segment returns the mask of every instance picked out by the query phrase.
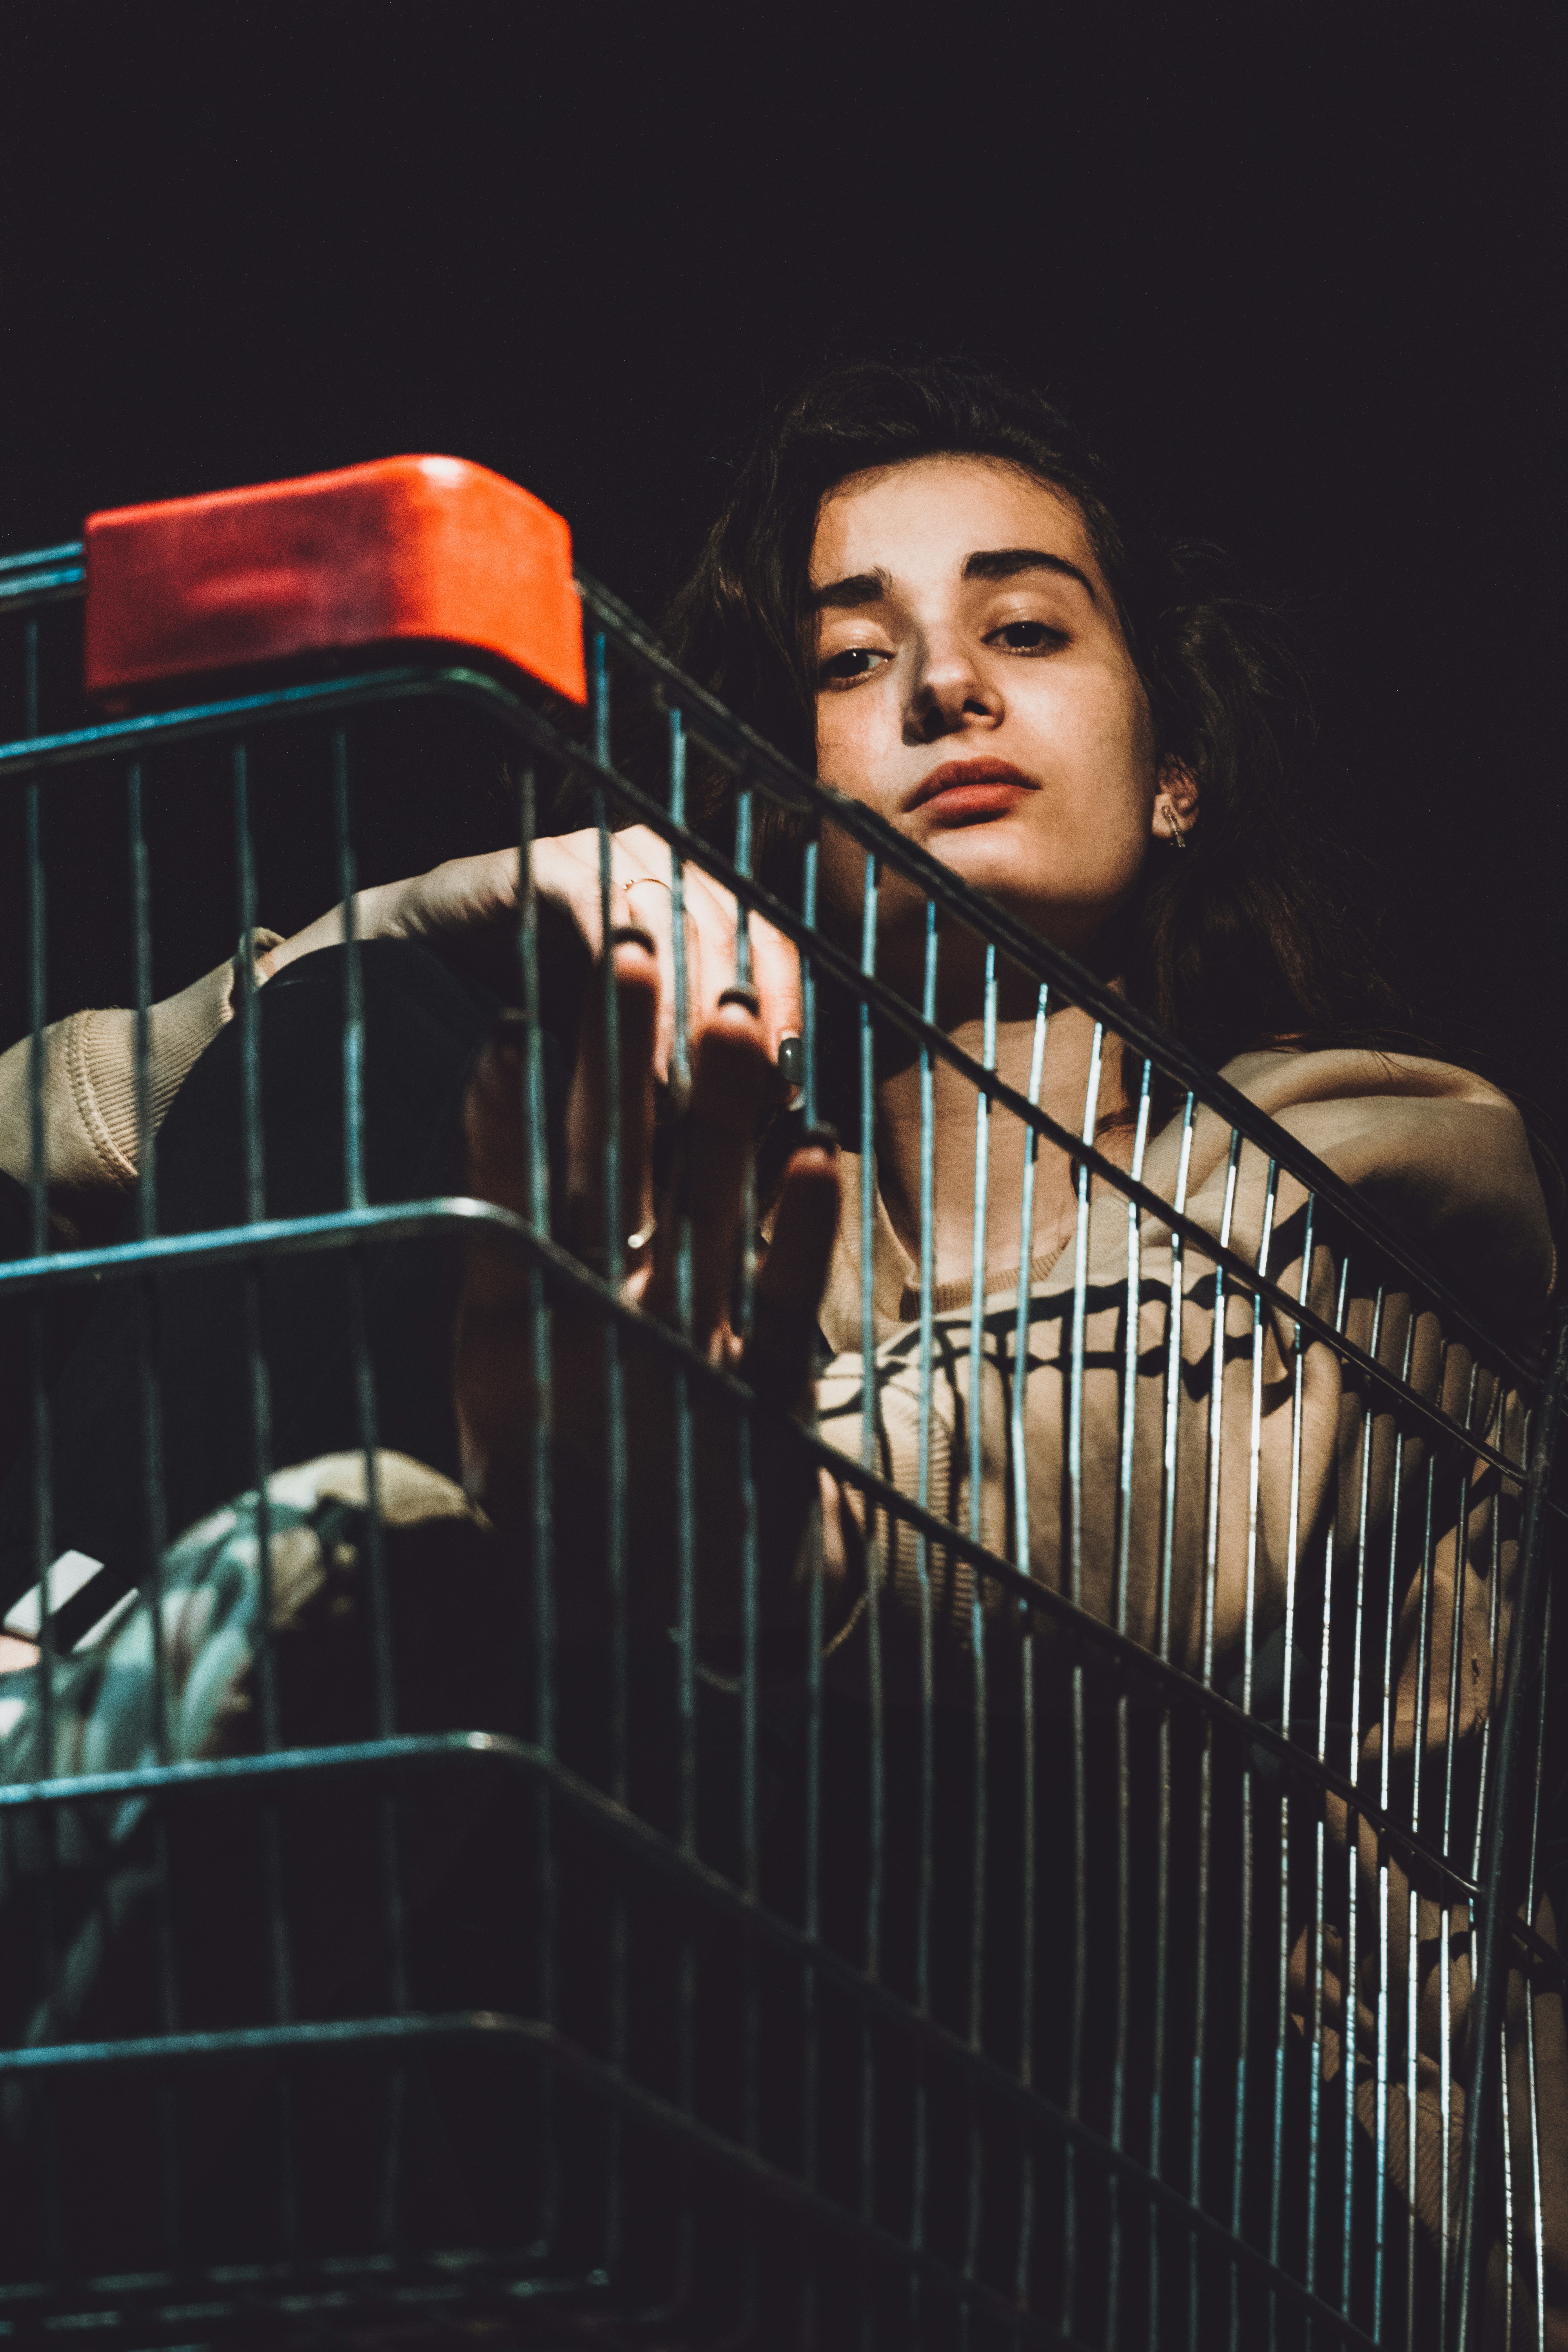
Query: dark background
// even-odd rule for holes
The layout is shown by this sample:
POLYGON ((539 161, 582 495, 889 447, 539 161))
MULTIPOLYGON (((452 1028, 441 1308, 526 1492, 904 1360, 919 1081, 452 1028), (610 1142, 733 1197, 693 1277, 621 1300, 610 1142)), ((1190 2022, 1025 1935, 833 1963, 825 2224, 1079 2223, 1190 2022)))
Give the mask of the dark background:
POLYGON ((584 565, 655 615, 763 399, 828 349, 894 340, 1010 359, 1065 396, 1175 524, 1227 541, 1255 585, 1294 599, 1317 651, 1339 781, 1324 788, 1321 821, 1360 843, 1421 1009, 1562 1122, 1568 1090, 1560 1039, 1564 823, 1560 736, 1563 43, 1555 7, 1165 10, 573 9, 515 5, 42 5, 0 19, 0 550, 73 536, 91 509, 302 472, 404 450, 458 453, 521 479, 569 516, 584 565))

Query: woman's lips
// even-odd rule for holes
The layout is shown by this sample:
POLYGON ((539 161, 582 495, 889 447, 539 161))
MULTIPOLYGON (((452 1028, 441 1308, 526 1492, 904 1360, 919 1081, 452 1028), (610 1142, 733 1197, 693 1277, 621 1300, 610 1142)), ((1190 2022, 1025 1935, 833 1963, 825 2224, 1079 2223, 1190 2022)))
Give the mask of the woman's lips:
POLYGON ((947 788, 921 803, 930 821, 937 825, 963 824, 1004 814, 1018 804, 1032 787, 997 782, 990 783, 973 783, 947 788))
POLYGON ((908 810, 923 809, 932 823, 939 825, 963 824, 1005 814, 1039 786, 1007 761, 983 760, 947 762, 926 777, 907 803, 908 810))

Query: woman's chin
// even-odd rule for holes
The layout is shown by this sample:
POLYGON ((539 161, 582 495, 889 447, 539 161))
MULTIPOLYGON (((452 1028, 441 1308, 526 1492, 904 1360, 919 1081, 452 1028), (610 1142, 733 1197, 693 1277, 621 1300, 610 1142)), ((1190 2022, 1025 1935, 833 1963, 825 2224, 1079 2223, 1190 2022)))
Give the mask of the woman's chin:
POLYGON ((1123 903, 1137 875, 1137 860, 1131 859, 1126 876, 1110 878, 1099 870, 1084 878, 1087 887, 1063 893, 1063 855, 1041 846, 1037 835, 1021 838, 1016 826, 1000 823, 934 829, 923 845, 930 854, 972 887, 988 896, 1030 930, 1077 954, 1097 935, 1123 903))
POLYGON ((1051 862, 1043 856, 1037 840, 1020 836, 1018 828, 1004 821, 933 828, 923 845, 929 854, 973 886, 1019 912, 1046 899, 1051 862))

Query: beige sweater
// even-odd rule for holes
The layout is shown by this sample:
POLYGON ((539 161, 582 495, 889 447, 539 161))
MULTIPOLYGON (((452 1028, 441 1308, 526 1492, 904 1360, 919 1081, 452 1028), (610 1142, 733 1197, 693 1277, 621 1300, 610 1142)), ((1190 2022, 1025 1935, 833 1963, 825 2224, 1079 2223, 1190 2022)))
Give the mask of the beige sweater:
MULTIPOLYGON (((120 1008, 80 1010, 43 1031, 43 1174, 51 1194, 74 1196, 130 1187, 139 1172, 134 1012, 120 1008)), ((150 1118, 154 1134, 193 1066, 233 1016, 234 960, 230 958, 182 992, 151 1007, 148 1017, 150 1118)), ((23 1038, 0 1055, 0 1170, 25 1185, 32 1177, 31 1038, 23 1038)), ((254 936, 259 952, 281 943, 279 934, 259 930, 254 936)))
MULTIPOLYGON (((1360 1383, 1321 1342, 1305 1348, 1297 1428, 1295 1327, 1280 1309, 1261 1307, 1228 1283, 1217 1423, 1210 1379, 1215 1266, 1189 1242, 1174 1292, 1170 1227, 1145 1216, 1131 1254, 1127 1203, 1108 1186, 1096 1186, 1084 1242, 1084 1373, 1081 1406, 1081 1516, 1076 1561, 1063 1528, 1069 1519, 1068 1402, 1078 1257, 1076 1218, 1040 1241, 1031 1271, 1022 1465, 1016 1458, 1016 1267, 988 1273, 982 1364, 971 1363, 968 1285, 935 1296, 927 1496, 931 1510, 1149 1646, 1157 1647, 1166 1422, 1164 1383, 1173 1297, 1179 1313, 1182 1378, 1174 1412, 1173 1571, 1167 1655, 1186 1672, 1228 1669, 1239 1659, 1250 1590, 1257 1642, 1265 1641, 1283 1613, 1294 1490, 1300 1549, 1337 1519, 1348 1541, 1362 1511, 1360 1383), (1122 1305, 1131 1274, 1140 1298, 1135 1392, 1124 1400, 1122 1305), (1127 1525, 1099 1501, 1117 1494, 1129 1437, 1132 1460, 1127 1525), (979 1507, 970 1490, 972 1410, 980 1422, 979 1507), (1027 1517, 1027 1551, 1018 1541, 1020 1497, 1027 1517)), ((1491 1323, 1513 1339, 1537 1330, 1554 1273, 1550 1225, 1521 1118, 1507 1097, 1476 1076, 1435 1062, 1349 1050, 1250 1053, 1223 1074, 1346 1181, 1375 1201, 1468 1295, 1494 1302, 1491 1323)), ((1321 1215, 1306 1298, 1331 1322, 1345 1274, 1344 1330, 1393 1370, 1416 1389, 1518 1455, 1521 1415, 1469 1360, 1444 1339, 1435 1314, 1395 1289, 1381 1297, 1371 1248, 1343 1252, 1321 1215)), ((873 1286, 879 1467, 905 1492, 916 1495, 921 1425, 917 1277, 878 1200, 873 1286)), ((864 1406, 857 1160, 846 1160, 846 1208, 822 1321, 839 1354, 818 1390, 822 1433, 858 1458, 864 1406)), ((1187 1180, 1187 1215, 1217 1238, 1226 1213, 1230 1128, 1207 1110, 1195 1119, 1187 1180)), ((1304 1188, 1280 1177, 1267 1271, 1290 1297, 1301 1292, 1304 1188)), ((1268 1161, 1250 1144, 1242 1150, 1231 1212, 1230 1247, 1254 1261, 1264 1220, 1268 1161)), ((1394 1489, 1394 1425, 1382 1395, 1375 1400, 1368 1539, 1386 1524, 1394 1489)), ((935 1616, 961 1648, 970 1641, 972 1576, 962 1561, 936 1562, 935 1616)), ((920 1606, 919 1543, 902 1526, 887 1550, 889 1588, 912 1617, 920 1606)), ((1150 1141, 1142 1181, 1163 1198, 1174 1197, 1182 1134, 1177 1121, 1150 1141)), ((1410 1423, 1401 1455, 1408 1470, 1425 1438, 1410 1423)))
MULTIPOLYGON (((1397 1496, 1420 1498, 1431 1440, 1421 1419, 1279 1310, 1227 1281, 1222 1334, 1215 1331, 1215 1260, 1188 1242, 1173 1281, 1171 1228, 1148 1215, 1132 1234, 1125 1200, 1097 1184, 1083 1236, 1079 1513, 1073 1512, 1071 1366, 1080 1249, 1072 1214, 1034 1255, 1027 1289, 1027 1378, 1017 1407, 1017 1269, 989 1271, 980 1362, 973 1358, 967 1284, 934 1295, 926 1484, 930 1509, 1180 1667, 1278 1717, 1293 1713, 1289 1693, 1260 1688, 1270 1636, 1279 1654, 1293 1570, 1331 1544, 1340 1564, 1334 1618, 1350 1604, 1342 1570, 1387 1561, 1397 1496), (1128 1381, 1125 1304, 1135 1285, 1135 1376, 1128 1381), (978 1421, 980 1491, 971 1490, 972 1415, 978 1421), (1168 1391, 1173 1321, 1180 1378, 1168 1391), (1168 1538, 1169 1617, 1160 1622, 1168 1538)), ((1464 1293, 1490 1303, 1490 1326, 1526 1349, 1539 1333, 1555 1268, 1547 1214, 1519 1113, 1485 1081, 1440 1063, 1352 1051, 1248 1054, 1226 1067, 1228 1080, 1391 1217, 1464 1293)), ((1407 1518, 1395 1596, 1388 1803, 1405 1821, 1416 1762, 1426 1759, 1427 1835, 1452 1735, 1456 1846, 1465 1849, 1513 1604, 1521 1514, 1519 1490, 1448 1459, 1442 1491, 1478 1490, 1459 1525, 1451 1504, 1425 1574, 1407 1518)), ((1449 2207, 1458 2192, 1470 1981, 1467 1910, 1412 1879, 1362 1825, 1355 1868, 1363 1922, 1386 1914, 1398 1974, 1418 1954, 1419 2018, 1413 2059, 1396 1999, 1386 2120, 1389 2168, 1434 2238, 1442 2235, 1446 2136, 1449 2207)), ((1514 1462, 1523 1462, 1527 1419, 1519 1395, 1443 1332, 1431 1307, 1321 1214, 1307 1267, 1303 1187, 1280 1177, 1266 1271, 1395 1373, 1514 1462)), ((989 1705, 1017 1706, 1023 1661, 1016 1611, 984 1579, 978 1613, 972 1570, 933 1543, 928 1560, 907 1525, 858 1542, 866 1515, 847 1482, 838 1501, 844 1555, 862 1560, 860 1597, 834 1643, 830 1672, 841 1687, 865 1694, 875 1599, 884 1693, 909 1698, 918 1688, 921 1610, 931 1610, 938 1694, 968 1698, 975 1615, 986 1624, 989 1705)), ((1363 1927, 1348 1983, 1348 1822, 1342 1803, 1325 1805, 1331 1855, 1324 1918, 1302 1933, 1291 1958, 1292 2010, 1304 2034, 1318 2027, 1324 2075, 1349 2068, 1358 2121, 1375 2137, 1378 2093, 1378 1939, 1363 1927)), ((1568 2305, 1568 2038, 1556 1987, 1513 1973, 1509 1990, 1515 2200, 1541 2166, 1549 2330, 1568 2305), (1542 2137, 1530 2147, 1524 2017, 1532 2008, 1542 2137)), ((917 1272, 877 1201, 873 1276, 877 1466, 901 1489, 917 1496, 922 1411, 917 1272)), ((847 1202, 823 1325, 839 1353, 818 1387, 822 1433, 859 1459, 864 1431, 858 1162, 846 1160, 847 1202)), ((1224 1228, 1230 1129, 1207 1111, 1194 1121, 1186 1208, 1216 1239, 1224 1228)), ((1256 1263, 1267 1194, 1268 1160, 1244 1145, 1230 1212, 1229 1245, 1256 1263)), ((1036 1706, 1061 1714, 1072 1704, 1072 1658, 1042 1616, 1032 1648, 1036 1706)), ((1142 1176, 1166 1200, 1175 1192, 1180 1123, 1151 1140, 1142 1176)), ((1384 1776, 1381 1724, 1360 1740, 1358 1786, 1375 1805, 1384 1776)), ((1295 1640, 1314 1685, 1323 1634, 1298 1613, 1295 1640)), ((1089 1670, 1088 1705, 1109 1705, 1117 1686, 1089 1670)), ((1293 1735, 1316 1744, 1297 1696, 1293 1735)), ((1363 1723, 1379 1712, 1377 1691, 1363 1690, 1363 1723)), ((1535 1925, 1555 1941, 1549 1905, 1535 1925)), ((1132 1684, 1134 1707, 1159 1701, 1132 1684)))

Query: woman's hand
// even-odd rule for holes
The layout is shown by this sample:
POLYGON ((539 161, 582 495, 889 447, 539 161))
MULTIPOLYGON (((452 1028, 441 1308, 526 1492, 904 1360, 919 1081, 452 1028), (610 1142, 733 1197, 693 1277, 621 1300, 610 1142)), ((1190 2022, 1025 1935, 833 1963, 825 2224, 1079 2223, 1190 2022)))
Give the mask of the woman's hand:
MULTIPOLYGON (((355 901, 356 935, 362 939, 403 938, 461 954, 467 946, 507 941, 519 918, 519 854, 511 848, 449 861, 419 877, 360 891, 355 901)), ((612 835, 612 928, 633 925, 652 940, 659 985, 652 1067, 658 1079, 667 1080, 673 1056, 677 1008, 670 851, 653 829, 639 825, 612 835)), ((735 982, 736 905, 732 896, 689 865, 684 874, 688 1019, 691 1037, 714 1019, 721 992, 735 982)), ((602 954, 599 833, 591 829, 535 840, 532 856, 534 884, 540 901, 566 914, 592 956, 602 954)), ((751 972, 765 1052, 775 1065, 781 1042, 802 1029, 802 996, 798 957, 793 945, 767 921, 751 918, 751 972)), ((339 944, 344 934, 340 907, 260 960, 263 978, 315 948, 339 944)))
MULTIPOLYGON (((747 1208, 746 1171, 777 1084, 765 1024, 742 1001, 716 1007, 693 1039, 691 1091, 681 1118, 668 1195, 653 1198, 653 1080, 662 1022, 660 958, 637 940, 613 942, 611 978, 619 1000, 622 1234, 637 1238, 627 1253, 623 1297, 686 1335, 710 1360, 735 1370, 769 1409, 751 1420, 764 1611, 776 1620, 797 1605, 795 1570, 816 1478, 784 1423, 808 1401, 814 1338, 838 1217, 838 1179, 831 1145, 810 1143, 791 1159, 754 1286, 752 1328, 743 1339, 731 1320, 747 1208)), ((522 1535, 530 1523, 534 1430, 543 1411, 552 1433, 553 1517, 562 1631, 582 1634, 605 1630, 609 1591, 598 1571, 605 1557, 609 1457, 604 1314, 588 1296, 553 1285, 551 1399, 534 1393, 526 1262, 482 1236, 470 1249, 456 1349, 456 1399, 468 1487, 503 1532, 522 1535)), ((679 1426, 672 1359, 630 1334, 622 1342, 626 1530, 634 1620, 668 1625, 675 1616, 679 1553, 679 1426)), ((696 1376, 689 1382, 700 1623, 711 1634, 732 1631, 738 1617, 742 1497, 737 1466, 742 1415, 696 1376)), ((478 1065, 465 1108, 469 1192, 523 1213, 526 1195, 521 1046, 504 1028, 478 1065)), ((605 1241, 604 1146, 609 1116, 601 987, 591 990, 567 1113, 565 1229, 590 1263, 605 1241)))

